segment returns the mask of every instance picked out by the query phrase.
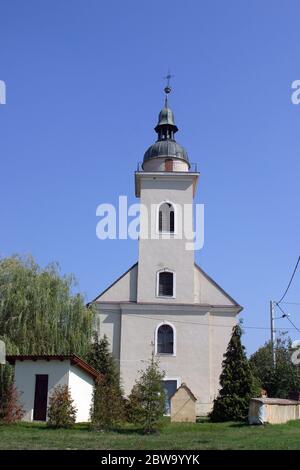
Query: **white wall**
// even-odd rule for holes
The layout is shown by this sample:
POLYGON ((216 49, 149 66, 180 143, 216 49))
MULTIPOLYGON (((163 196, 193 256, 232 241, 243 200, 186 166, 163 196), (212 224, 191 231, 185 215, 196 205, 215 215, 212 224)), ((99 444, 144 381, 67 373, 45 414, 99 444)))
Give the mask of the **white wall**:
POLYGON ((36 374, 48 374, 48 399, 49 401, 49 396, 57 385, 68 385, 69 379, 69 360, 61 361, 57 360, 49 361, 41 361, 43 360, 33 361, 26 360, 24 361, 16 361, 15 368, 15 383, 18 390, 22 392, 21 399, 25 413, 23 420, 26 421, 32 421, 33 419, 34 400, 35 392, 35 378, 36 374))
POLYGON ((98 333, 101 338, 106 335, 109 341, 110 346, 110 350, 119 365, 120 353, 121 315, 121 311, 118 305, 109 306, 109 305, 102 306, 98 304, 95 304, 96 308, 96 315, 97 319, 98 333))
POLYGON ((69 387, 74 404, 77 409, 76 422, 85 422, 89 420, 91 402, 94 382, 91 376, 79 368, 70 365, 70 360, 58 361, 60 360, 52 360, 48 361, 40 360, 34 361, 27 360, 23 361, 16 361, 15 368, 15 383, 18 390, 22 392, 21 399, 25 413, 23 421, 33 421, 33 416, 35 389, 35 379, 36 374, 48 374, 48 398, 47 407, 49 403, 49 397, 52 393, 55 387, 59 385, 66 385, 69 387))
MULTIPOLYGON (((151 206, 158 209, 159 205, 163 202, 168 201, 178 206, 178 210, 182 211, 185 204, 193 204, 194 177, 188 174, 178 177, 172 174, 172 179, 163 176, 151 177, 146 174, 140 176, 141 192, 141 204, 147 208, 147 215, 142 210, 140 215, 141 231, 139 246, 138 285, 137 298, 138 302, 189 303, 194 303, 194 251, 186 251, 186 245, 187 239, 176 232, 176 224, 179 219, 175 209, 175 235, 170 239, 162 239, 158 237, 158 225, 157 220, 158 210, 155 217, 151 213, 151 206), (158 300, 156 296, 156 276, 158 271, 167 268, 176 272, 176 298, 161 298, 158 300), (157 233, 157 239, 145 238, 150 236, 150 232, 149 227, 152 227, 152 233, 157 233)), ((193 227, 192 213, 188 223, 191 231, 193 227)))
POLYGON ((112 301, 110 300, 117 301, 136 301, 137 297, 137 274, 138 268, 137 263, 124 275, 115 283, 96 299, 96 301, 112 301))
POLYGON ((211 305, 226 305, 230 306, 235 305, 233 301, 220 289, 212 282, 195 266, 194 273, 194 301, 195 303, 211 305))
MULTIPOLYGON (((143 163, 143 170, 147 172, 156 171, 165 171, 165 162, 168 158, 169 157, 164 157, 160 158, 158 157, 156 158, 152 158, 148 160, 143 163)), ((176 172, 188 172, 189 170, 189 166, 187 162, 182 160, 183 159, 178 159, 172 158, 173 162, 173 171, 176 172)))
POLYGON ((70 370, 69 379, 69 385, 72 397, 74 401, 74 405, 77 409, 76 422, 88 422, 90 419, 90 406, 91 408, 93 390, 94 382, 93 378, 88 374, 82 370, 75 366, 71 366, 70 370))
POLYGON ((158 356, 162 370, 166 371, 166 379, 178 378, 180 383, 186 383, 197 398, 197 414, 206 414, 211 408, 213 400, 217 395, 219 387, 219 380, 224 351, 225 353, 231 334, 232 327, 236 322, 236 312, 213 313, 203 310, 190 311, 187 306, 172 308, 172 312, 148 306, 140 306, 136 309, 126 305, 126 311, 122 310, 121 345, 121 375, 124 387, 125 393, 129 394, 140 370, 145 368, 152 352, 156 327, 164 320, 172 324, 176 329, 176 356, 166 355, 158 356))

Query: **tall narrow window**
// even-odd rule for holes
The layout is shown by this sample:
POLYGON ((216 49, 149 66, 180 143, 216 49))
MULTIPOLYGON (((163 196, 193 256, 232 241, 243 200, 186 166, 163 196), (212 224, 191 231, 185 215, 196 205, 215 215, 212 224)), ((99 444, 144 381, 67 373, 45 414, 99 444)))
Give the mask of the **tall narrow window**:
POLYGON ((159 232, 161 232, 174 233, 175 229, 175 225, 174 220, 175 220, 174 213, 174 209, 173 204, 165 202, 167 203, 162 203, 159 208, 159 232))
POLYGON ((173 354, 174 352, 174 335, 173 328, 168 324, 163 324, 158 328, 157 335, 157 353, 160 354, 173 354))
POLYGON ((166 296, 173 297, 174 295, 174 274, 171 272, 163 271, 165 272, 161 272, 157 275, 159 276, 158 281, 158 296, 166 296))

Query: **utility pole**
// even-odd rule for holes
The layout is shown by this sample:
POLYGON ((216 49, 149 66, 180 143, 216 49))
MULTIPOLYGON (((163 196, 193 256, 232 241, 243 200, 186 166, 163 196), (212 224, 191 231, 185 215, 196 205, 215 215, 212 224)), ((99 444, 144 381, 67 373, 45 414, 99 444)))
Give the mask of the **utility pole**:
POLYGON ((275 324, 275 320, 274 316, 275 308, 275 302, 271 300, 270 303, 270 322, 271 340, 271 344, 272 358, 273 366, 274 368, 276 363, 275 346, 276 339, 275 324))

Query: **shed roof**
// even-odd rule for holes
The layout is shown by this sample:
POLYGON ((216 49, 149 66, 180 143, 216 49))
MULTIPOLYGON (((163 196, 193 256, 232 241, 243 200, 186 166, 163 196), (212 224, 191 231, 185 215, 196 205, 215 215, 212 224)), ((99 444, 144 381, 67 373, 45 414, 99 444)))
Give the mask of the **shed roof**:
POLYGON ((95 379, 101 378, 101 374, 98 372, 91 366, 81 358, 75 355, 6 355, 6 361, 13 365, 17 361, 34 361, 34 362, 42 360, 50 362, 54 360, 61 361, 69 360, 71 364, 81 369, 95 379))
POLYGON ((300 402, 295 400, 284 399, 276 398, 252 398, 251 400, 262 403, 263 404, 283 405, 296 405, 300 404, 300 402))
POLYGON ((188 386, 184 383, 183 382, 173 394, 170 398, 171 398, 181 389, 187 390, 186 391, 194 401, 197 401, 197 399, 193 393, 188 386))

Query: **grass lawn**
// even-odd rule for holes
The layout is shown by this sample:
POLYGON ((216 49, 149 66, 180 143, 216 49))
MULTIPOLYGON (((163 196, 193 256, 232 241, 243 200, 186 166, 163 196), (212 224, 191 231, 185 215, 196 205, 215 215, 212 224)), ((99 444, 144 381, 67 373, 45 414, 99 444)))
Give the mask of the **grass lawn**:
POLYGON ((22 423, 9 426, 0 425, 0 449, 100 449, 113 450, 122 449, 169 450, 192 449, 198 450, 213 449, 300 449, 300 420, 281 425, 251 426, 241 423, 212 423, 205 421, 193 424, 171 424, 167 419, 165 425, 158 434, 148 436, 142 435, 133 425, 126 425, 122 429, 110 432, 91 432, 86 424, 78 424, 71 430, 55 430, 49 429, 43 424, 22 423))

